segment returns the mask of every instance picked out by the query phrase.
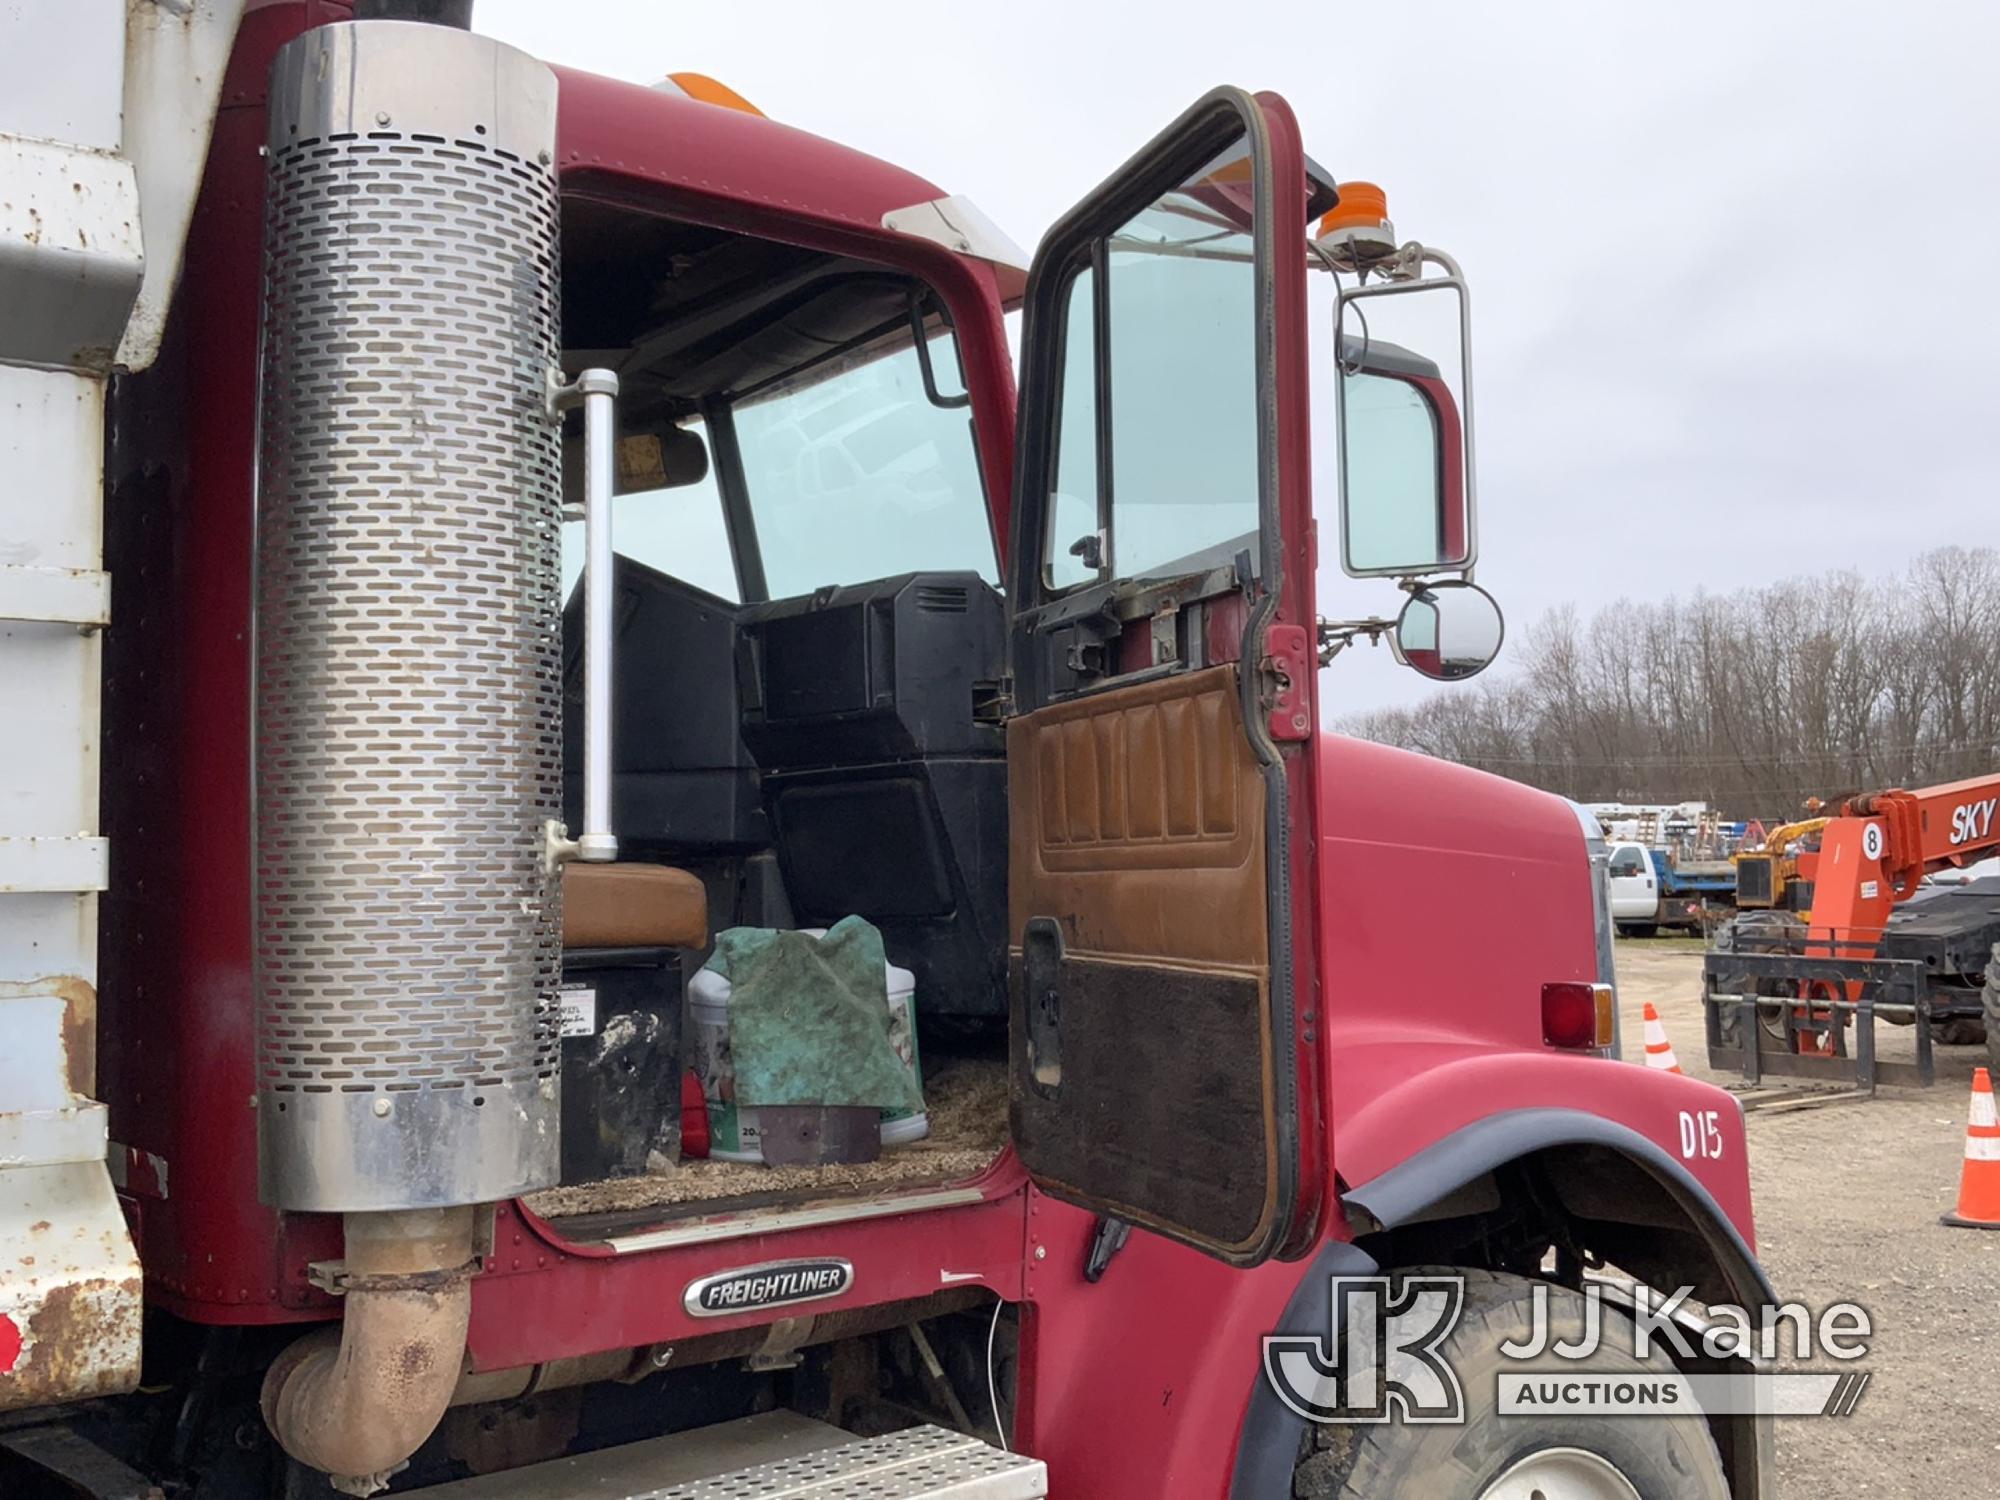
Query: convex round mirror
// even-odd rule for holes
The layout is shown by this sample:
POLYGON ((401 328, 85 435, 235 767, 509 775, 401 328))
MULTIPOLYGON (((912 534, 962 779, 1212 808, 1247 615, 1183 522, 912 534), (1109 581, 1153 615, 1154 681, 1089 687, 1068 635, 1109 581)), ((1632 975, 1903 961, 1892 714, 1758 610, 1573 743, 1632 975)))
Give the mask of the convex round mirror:
POLYGON ((1475 675, 1495 661, 1504 637, 1504 620, 1498 604, 1483 588, 1465 581, 1449 580, 1424 584, 1409 597, 1396 622, 1395 639, 1399 655, 1406 664, 1435 681, 1458 681, 1475 675))

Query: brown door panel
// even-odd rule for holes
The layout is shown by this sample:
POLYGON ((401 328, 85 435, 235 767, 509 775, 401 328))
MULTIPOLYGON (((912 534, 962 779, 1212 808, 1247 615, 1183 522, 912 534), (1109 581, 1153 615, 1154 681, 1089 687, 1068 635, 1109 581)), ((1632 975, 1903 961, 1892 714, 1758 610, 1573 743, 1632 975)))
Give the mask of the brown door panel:
POLYGON ((1224 666, 1070 700, 1016 719, 1009 724, 1010 932, 1016 945, 1032 916, 1055 917, 1070 952, 1233 965, 1268 975, 1269 954, 1265 851, 1265 787, 1242 726, 1235 666, 1224 666))
POLYGON ((1053 1193, 1101 1205, 1133 1205, 1124 1216, 1178 1232, 1223 1257, 1257 1258, 1277 1207, 1275 1072, 1268 1050, 1270 952, 1266 874, 1266 787, 1242 724, 1237 667, 1228 665, 1089 695, 1038 710, 1009 724, 1010 919, 1013 990, 1013 1128, 1022 1159, 1053 1193))

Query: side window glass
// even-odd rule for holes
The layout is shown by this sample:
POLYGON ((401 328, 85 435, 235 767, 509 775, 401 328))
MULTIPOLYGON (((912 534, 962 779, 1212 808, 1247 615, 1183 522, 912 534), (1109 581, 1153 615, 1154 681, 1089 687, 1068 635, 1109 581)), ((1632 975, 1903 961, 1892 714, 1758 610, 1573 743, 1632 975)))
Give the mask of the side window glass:
POLYGON ((1239 150, 1211 164, 1123 225, 1108 241, 1108 291, 1113 573, 1134 578, 1257 532, 1259 517, 1255 273, 1249 160, 1239 150))
MULTIPOLYGON (((617 553, 735 604, 741 598, 720 493, 712 468, 696 483, 618 494, 613 503, 613 541, 617 553)), ((567 601, 578 583, 584 563, 584 527, 580 519, 565 519, 561 530, 563 595, 567 601)), ((682 428, 706 439, 703 423, 690 419, 682 428)))
POLYGON ((1097 469, 1095 319, 1093 271, 1087 266, 1072 279, 1066 300, 1062 383, 1056 427, 1056 477, 1045 549, 1045 582, 1050 589, 1066 589, 1096 577, 1100 567, 1099 504, 1097 469))
POLYGON ((1043 553, 1045 584, 1059 590, 1103 575, 1131 579, 1158 574, 1199 554, 1232 552, 1257 531, 1259 494, 1254 237, 1249 161, 1239 148, 1212 162, 1126 222, 1103 242, 1093 264, 1077 272, 1068 288, 1053 481, 1043 553), (1109 427, 1109 538, 1098 538, 1100 415, 1109 427), (1103 326, 1108 368, 1098 369, 1098 322, 1103 326))

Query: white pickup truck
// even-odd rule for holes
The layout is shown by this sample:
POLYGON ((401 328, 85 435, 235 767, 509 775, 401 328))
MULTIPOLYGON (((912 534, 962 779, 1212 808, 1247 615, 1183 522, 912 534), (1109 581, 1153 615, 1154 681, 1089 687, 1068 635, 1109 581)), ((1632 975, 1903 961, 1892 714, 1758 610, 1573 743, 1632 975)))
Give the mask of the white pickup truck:
POLYGON ((1609 854, 1610 903, 1614 922, 1622 926, 1655 924, 1658 919, 1658 877, 1645 846, 1636 842, 1611 843, 1609 854))
POLYGON ((1734 873, 1729 861, 1677 861, 1669 854, 1634 841, 1610 842, 1608 870, 1613 923, 1632 935, 1649 935, 1662 926, 1703 930, 1712 906, 1733 907, 1734 873))

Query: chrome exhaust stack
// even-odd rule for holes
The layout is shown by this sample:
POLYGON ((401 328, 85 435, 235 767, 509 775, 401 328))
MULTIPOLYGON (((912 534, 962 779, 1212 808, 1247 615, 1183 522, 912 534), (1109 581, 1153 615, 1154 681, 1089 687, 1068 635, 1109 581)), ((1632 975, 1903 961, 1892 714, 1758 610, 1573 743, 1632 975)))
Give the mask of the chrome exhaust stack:
POLYGON ((256 998, 260 1191, 274 1208, 347 1215, 346 1315, 339 1347, 306 1342, 271 1370, 264 1411, 285 1448, 355 1494, 379 1489, 441 1417, 462 1364, 472 1262, 471 1207, 553 1184, 558 1179, 560 888, 553 847, 561 796, 559 340, 555 77, 544 64, 472 32, 405 21, 367 20, 309 30, 278 53, 270 87, 256 595, 256 998), (421 1370, 427 1379, 397 1382, 382 1372, 421 1370))

